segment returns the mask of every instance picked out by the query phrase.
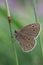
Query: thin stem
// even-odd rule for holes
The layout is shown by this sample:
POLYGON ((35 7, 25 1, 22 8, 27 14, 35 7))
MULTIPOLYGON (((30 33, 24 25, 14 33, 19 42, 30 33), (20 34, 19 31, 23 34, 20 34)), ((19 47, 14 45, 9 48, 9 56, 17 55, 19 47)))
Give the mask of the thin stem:
MULTIPOLYGON (((35 17, 35 21, 38 22, 36 11, 35 6, 34 0, 32 0, 32 4, 34 12, 35 17)), ((39 39, 41 51, 41 56, 42 54, 42 50, 41 41, 41 37, 39 35, 39 39)))
POLYGON ((32 0, 32 4, 34 12, 35 20, 37 23, 37 16, 35 6, 34 1, 32 0))
POLYGON ((11 37, 12 43, 13 54, 14 52, 16 59, 16 65, 20 65, 18 63, 18 59, 16 49, 14 44, 15 42, 12 32, 11 21, 10 11, 9 10, 8 1, 6 0, 6 2, 5 0, 6 4, 8 16, 9 25, 11 37))
POLYGON ((8 7, 8 2, 9 1, 5 0, 6 8, 7 8, 7 12, 8 16, 10 16, 9 5, 8 7))
POLYGON ((14 38, 12 34, 11 23, 12 22, 9 22, 9 26, 11 35, 12 45, 13 53, 15 54, 16 60, 16 65, 20 65, 18 63, 18 59, 16 49, 14 43, 17 43, 15 41, 17 40, 14 40, 14 38))

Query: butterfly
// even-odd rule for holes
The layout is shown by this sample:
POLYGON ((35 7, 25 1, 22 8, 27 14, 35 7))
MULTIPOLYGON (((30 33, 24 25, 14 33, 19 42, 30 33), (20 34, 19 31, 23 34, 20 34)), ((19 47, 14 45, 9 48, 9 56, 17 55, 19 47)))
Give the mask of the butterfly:
POLYGON ((40 24, 38 23, 32 23, 34 24, 30 24, 26 26, 18 31, 14 30, 16 31, 14 31, 16 39, 20 42, 20 44, 21 48, 25 51, 29 51, 33 49, 35 45, 35 39, 38 35, 40 30, 40 24))

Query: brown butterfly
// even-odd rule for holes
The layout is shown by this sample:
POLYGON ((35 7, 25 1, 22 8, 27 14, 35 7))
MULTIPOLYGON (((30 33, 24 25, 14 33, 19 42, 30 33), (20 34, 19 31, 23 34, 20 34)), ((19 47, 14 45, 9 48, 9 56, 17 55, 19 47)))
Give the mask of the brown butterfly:
POLYGON ((16 31, 15 29, 15 35, 16 39, 20 42, 20 45, 24 51, 29 51, 34 47, 35 43, 35 39, 37 36, 40 30, 40 24, 38 23, 32 23, 34 24, 30 24, 21 29, 22 30, 16 31))

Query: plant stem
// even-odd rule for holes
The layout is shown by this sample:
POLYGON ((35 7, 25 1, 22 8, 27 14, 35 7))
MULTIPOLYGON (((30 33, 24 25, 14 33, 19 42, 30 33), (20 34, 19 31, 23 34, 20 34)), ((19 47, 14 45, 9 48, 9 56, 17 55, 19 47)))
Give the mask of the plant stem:
POLYGON ((37 16, 35 6, 34 1, 32 0, 32 5, 34 12, 35 20, 37 23, 37 16))
MULTIPOLYGON (((38 22, 36 11, 35 6, 34 0, 32 0, 32 4, 34 12, 35 20, 35 22, 38 22)), ((41 42, 41 38, 39 34, 39 39, 41 51, 41 57, 42 55, 42 49, 41 42)))
POLYGON ((11 21, 10 11, 9 10, 8 1, 7 0, 5 1, 6 3, 5 2, 6 5, 8 16, 9 25, 11 37, 12 43, 13 54, 14 52, 16 59, 16 65, 20 65, 18 63, 18 59, 16 49, 14 44, 15 42, 12 32, 11 21))
POLYGON ((15 54, 16 60, 16 65, 20 65, 18 63, 18 59, 16 49, 14 43, 16 43, 16 39, 15 41, 12 33, 11 24, 11 22, 9 22, 10 31, 11 35, 12 45, 13 53, 15 54), (14 51, 15 51, 15 52, 14 53, 14 51))

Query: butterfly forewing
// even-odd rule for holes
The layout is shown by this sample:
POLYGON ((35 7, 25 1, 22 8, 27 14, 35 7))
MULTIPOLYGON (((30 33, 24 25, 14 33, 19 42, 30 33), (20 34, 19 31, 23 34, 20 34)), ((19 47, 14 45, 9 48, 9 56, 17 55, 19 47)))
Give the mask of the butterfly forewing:
POLYGON ((31 36, 36 37, 38 34, 40 30, 40 24, 38 23, 32 23, 34 24, 30 24, 25 27, 18 32, 21 32, 29 36, 31 36))

